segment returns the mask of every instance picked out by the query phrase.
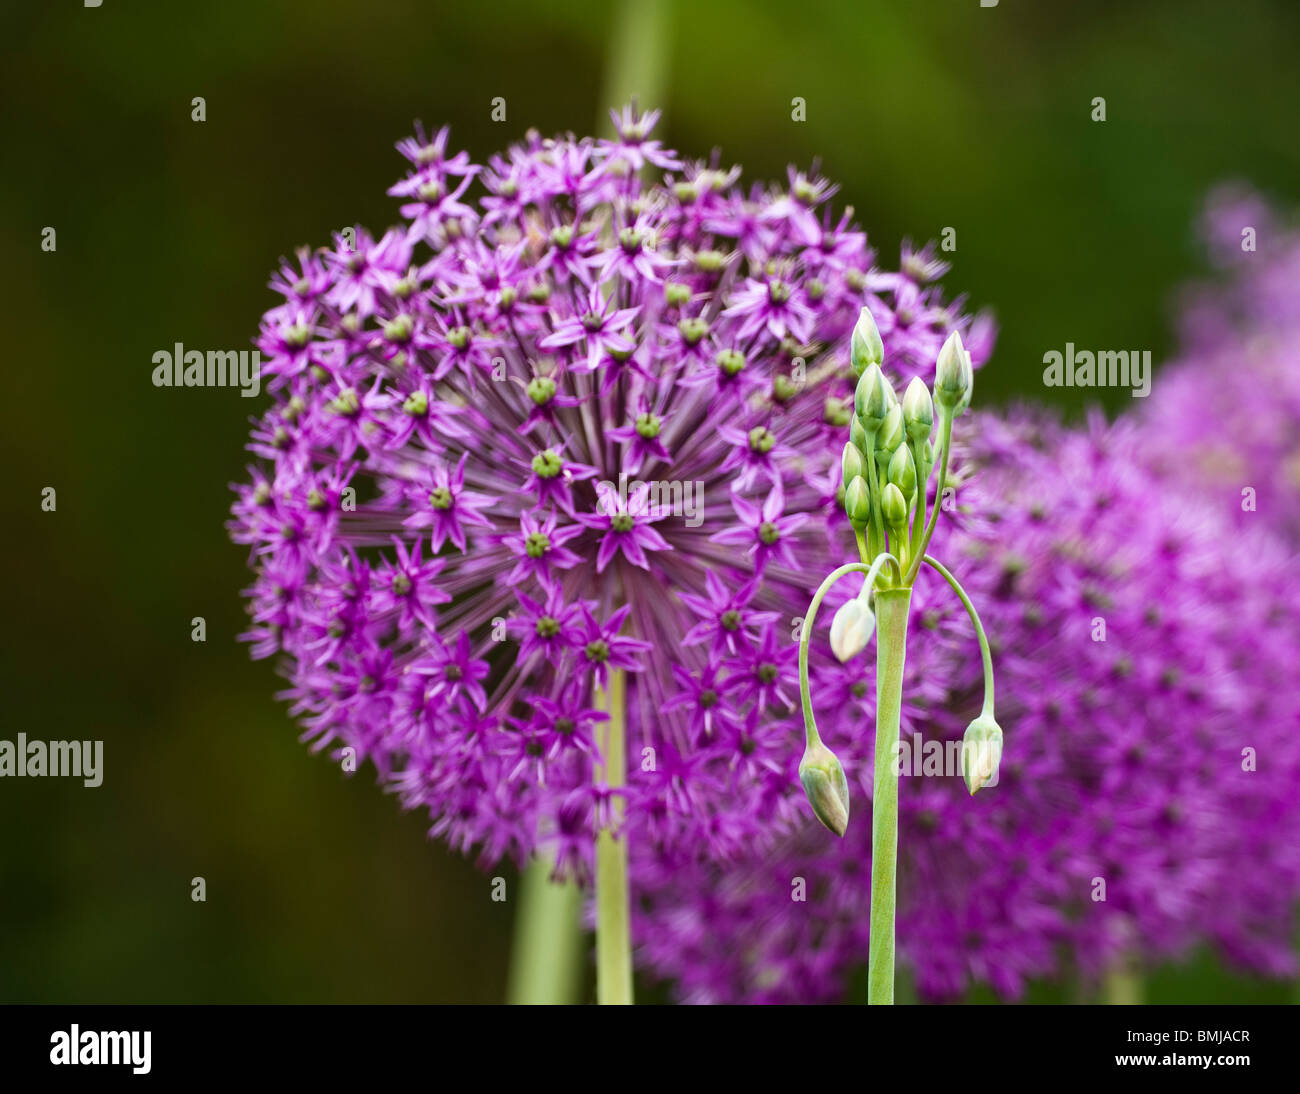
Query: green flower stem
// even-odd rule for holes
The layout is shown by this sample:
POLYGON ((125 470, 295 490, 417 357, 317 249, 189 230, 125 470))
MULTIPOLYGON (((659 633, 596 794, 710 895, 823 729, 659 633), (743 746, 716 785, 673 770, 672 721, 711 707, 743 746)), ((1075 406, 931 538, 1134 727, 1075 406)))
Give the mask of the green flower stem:
POLYGON ((565 1005, 577 1002, 583 935, 580 924, 581 891, 574 881, 551 881, 551 865, 543 859, 533 859, 522 874, 520 907, 516 918, 507 996, 509 1003, 516 1005, 565 1005))
POLYGON ((909 548, 914 556, 919 550, 921 534, 926 524, 928 493, 928 481, 931 468, 927 466, 924 457, 924 443, 916 443, 909 440, 908 444, 912 452, 917 474, 917 484, 909 537, 909 548))
POLYGON ((880 505, 880 488, 873 442, 872 448, 867 453, 866 461, 872 510, 872 517, 876 540, 874 546, 877 552, 884 551, 886 547, 886 541, 880 505))
POLYGON ((877 629, 877 700, 872 823, 872 863, 868 987, 868 1004, 893 1004, 894 976, 898 788, 899 777, 895 762, 900 728, 902 687, 911 592, 910 586, 876 591, 875 598, 877 629))
POLYGON ((801 629, 799 652, 799 681, 805 729, 806 745, 813 746, 820 741, 812 708, 808 672, 809 644, 818 609, 825 595, 838 580, 849 573, 858 572, 866 574, 866 584, 873 584, 886 562, 892 565, 897 573, 900 569, 897 560, 888 554, 880 554, 869 567, 864 563, 847 563, 829 574, 814 595, 801 629))
POLYGON ((904 584, 912 585, 933 533, 942 504, 949 462, 953 416, 952 409, 940 407, 940 427, 941 451, 935 504, 932 508, 922 536, 920 544, 916 546, 912 560, 905 575, 904 584))
POLYGON ((994 712, 994 674, 990 648, 985 631, 975 607, 956 578, 944 566, 931 556, 925 555, 923 561, 939 573, 950 585, 965 607, 973 623, 981 651, 984 679, 984 699, 982 715, 992 716, 994 712))
MULTIPOLYGON (((616 837, 608 826, 597 833, 595 890, 597 917, 597 1001, 601 1004, 629 1004, 633 1003, 627 842, 625 835, 616 837)), ((624 786, 626 778, 626 682, 624 670, 610 668, 608 686, 597 691, 596 706, 610 716, 599 732, 604 769, 597 772, 597 779, 615 790, 624 786)), ((616 797, 610 804, 615 827, 623 818, 623 805, 616 797)))

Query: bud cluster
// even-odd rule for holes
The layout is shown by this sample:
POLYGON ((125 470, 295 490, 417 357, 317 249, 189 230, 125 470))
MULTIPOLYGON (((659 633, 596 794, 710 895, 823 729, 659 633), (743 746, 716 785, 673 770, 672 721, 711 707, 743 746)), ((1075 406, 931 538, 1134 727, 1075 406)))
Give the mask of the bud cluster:
POLYGON ((938 357, 933 393, 919 377, 912 379, 900 401, 883 369, 883 343, 869 309, 863 308, 851 340, 852 367, 858 377, 848 441, 842 452, 843 502, 845 511, 857 534, 864 563, 887 551, 894 555, 905 573, 914 574, 934 523, 926 527, 927 485, 937 466, 942 478, 946 473, 947 451, 952 422, 970 403, 974 377, 971 360, 958 332, 951 332, 938 357), (937 459, 934 441, 937 407, 940 451, 937 459))

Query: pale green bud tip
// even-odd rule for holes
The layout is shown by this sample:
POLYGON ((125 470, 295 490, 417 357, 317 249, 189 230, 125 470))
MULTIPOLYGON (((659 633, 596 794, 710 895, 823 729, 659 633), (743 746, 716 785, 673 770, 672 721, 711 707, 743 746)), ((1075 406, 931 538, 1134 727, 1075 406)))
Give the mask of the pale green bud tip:
POLYGON ((851 522, 860 526, 864 526, 871 520, 871 509, 869 488, 865 478, 860 475, 847 484, 845 495, 845 511, 851 522))
POLYGON ((907 504, 903 494, 895 483, 891 482, 885 486, 881 496, 881 510, 886 522, 893 526, 901 525, 905 523, 907 515, 907 504))
POLYGON ((969 724, 963 737, 962 760, 963 775, 971 795, 985 786, 996 785, 1003 746, 1003 735, 1002 730, 991 715, 981 715, 969 724))
POLYGON ((830 640, 833 652, 840 662, 847 662, 865 649, 871 638, 875 624, 874 615, 867 604, 859 597, 847 602, 836 611, 830 629, 830 640))
POLYGON ((917 475, 914 458, 910 449, 904 445, 900 445, 894 452, 888 464, 887 475, 888 481, 898 488, 905 500, 912 497, 916 489, 917 475))
POLYGON ((934 418, 933 404, 930 393, 924 382, 918 377, 914 377, 907 387, 902 404, 904 427, 909 437, 914 441, 920 441, 929 438, 934 418))
POLYGON ((854 404, 855 413, 866 428, 873 430, 878 429, 888 410, 889 402, 887 393, 888 383, 878 365, 869 365, 859 379, 855 389, 854 404))
POLYGON ((822 824, 836 835, 842 838, 847 828, 850 807, 848 784, 842 765, 836 756, 819 742, 806 748, 799 770, 799 777, 814 813, 822 824))
POLYGON ((880 440, 878 448, 891 453, 897 449, 903 443, 904 435, 903 422, 901 408, 896 404, 890 407, 879 434, 880 440))
POLYGON ((866 470, 864 460, 861 452, 855 445, 849 443, 844 446, 842 457, 843 482, 846 487, 856 478, 863 476, 866 470))
POLYGON ((970 390, 973 386, 973 370, 970 357, 957 331, 953 331, 943 345, 937 358, 934 398, 939 405, 950 409, 958 406, 964 401, 969 402, 970 390))
POLYGON ((883 343, 876 324, 868 308, 863 307, 851 338, 851 360, 853 371, 859 375, 871 365, 879 365, 883 363, 884 350, 883 343))

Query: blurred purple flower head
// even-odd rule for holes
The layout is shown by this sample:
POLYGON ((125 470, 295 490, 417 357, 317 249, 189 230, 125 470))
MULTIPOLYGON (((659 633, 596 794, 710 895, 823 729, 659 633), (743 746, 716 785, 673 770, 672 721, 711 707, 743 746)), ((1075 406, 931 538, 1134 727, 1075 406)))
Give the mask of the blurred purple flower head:
MULTIPOLYGON (((1292 678, 1300 653, 1300 587, 1284 551, 1259 534, 1237 533, 1212 509, 1168 489, 1134 458, 1147 436, 1132 421, 1068 430, 1046 415, 973 418, 964 433, 971 441, 941 552, 978 602, 994 651, 1005 745, 999 785, 970 798, 958 772, 921 768, 901 778, 898 947, 925 999, 957 998, 977 982, 1015 998, 1030 978, 1069 975, 1093 981, 1118 958, 1160 961, 1208 940, 1245 965, 1274 974, 1294 974, 1293 911, 1300 888, 1300 711, 1292 678)), ((850 972, 866 963, 869 919, 870 825, 851 826, 843 841, 808 823, 775 852, 752 854, 733 864, 696 863, 634 847, 634 879, 649 900, 635 930, 643 965, 674 981, 685 1001, 826 1001, 844 998, 850 972)), ((954 742, 979 706, 981 679, 975 641, 964 612, 929 572, 917 586, 902 713, 902 742, 954 742)), ((872 670, 861 661, 824 672, 813 693, 827 739, 843 761, 855 796, 870 797, 874 727, 872 670)))
POLYGON ((1300 372, 1293 349, 1300 337, 1300 235, 1263 197, 1241 184, 1223 186, 1208 199, 1201 230, 1217 269, 1217 276, 1184 292, 1180 315, 1180 356, 1161 367, 1157 379, 1159 397, 1146 401, 1143 455, 1163 476, 1189 490, 1201 493, 1243 527, 1264 526, 1300 546, 1300 372))
POLYGON ((291 685, 285 693, 315 747, 353 748, 409 806, 429 809, 435 834, 490 861, 543 851, 582 873, 611 792, 594 782, 599 721, 592 688, 614 667, 629 672, 626 821, 633 842, 684 855, 735 853, 799 820, 794 625, 817 578, 853 544, 837 512, 838 455, 853 393, 846 338, 864 304, 878 321, 892 369, 906 377, 929 368, 949 331, 961 329, 978 362, 991 350, 992 323, 970 320, 932 283, 945 269, 929 251, 911 254, 902 273, 878 270, 864 233, 826 203, 835 188, 816 175, 791 174, 790 188, 738 188, 739 170, 682 161, 650 136, 656 116, 623 111, 614 140, 528 137, 482 166, 448 150, 447 130, 401 141, 409 172, 392 190, 407 221, 376 239, 359 228, 281 268, 270 284, 284 299, 264 315, 259 343, 273 403, 252 429, 250 481, 238 487, 231 535, 251 548, 253 656, 278 656, 291 685))

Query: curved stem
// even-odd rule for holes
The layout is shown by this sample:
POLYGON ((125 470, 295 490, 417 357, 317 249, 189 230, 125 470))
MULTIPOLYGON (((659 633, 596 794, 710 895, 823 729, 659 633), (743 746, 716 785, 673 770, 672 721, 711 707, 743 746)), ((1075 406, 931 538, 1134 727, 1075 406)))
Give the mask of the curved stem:
POLYGON ((820 741, 812 709, 808 672, 808 655, 810 640, 818 609, 823 598, 833 585, 842 577, 851 572, 860 572, 867 575, 864 586, 870 586, 876 579, 881 568, 889 561, 898 570, 897 560, 890 554, 882 553, 869 566, 864 563, 849 563, 836 569, 824 579, 814 596, 805 617, 800 636, 799 659, 799 684, 804 720, 806 746, 812 746, 820 741))
POLYGON ((919 570, 920 564, 933 534, 939 512, 942 506, 950 453, 953 416, 951 409, 941 409, 941 441, 942 447, 937 484, 936 499, 923 533, 905 577, 905 584, 911 584, 919 570))
POLYGON ((987 636, 976 609, 959 582, 944 566, 931 556, 925 554, 923 561, 937 571, 950 585, 965 607, 973 623, 979 643, 982 657, 984 680, 984 701, 982 715, 992 715, 994 711, 994 678, 991 654, 987 636))
MULTIPOLYGON (((597 835, 595 888, 597 919, 597 999, 599 1004, 629 1004, 633 1003, 627 844, 626 832, 616 836, 613 830, 623 817, 623 806, 617 798, 610 798, 611 825, 601 828, 597 835)), ((624 670, 610 668, 607 686, 597 692, 596 706, 610 715, 600 734, 602 769, 596 776, 614 792, 624 785, 626 777, 626 682, 624 670)))

